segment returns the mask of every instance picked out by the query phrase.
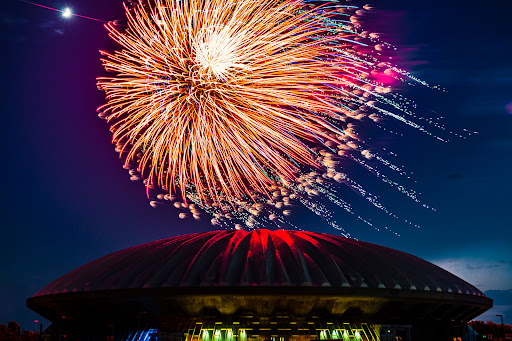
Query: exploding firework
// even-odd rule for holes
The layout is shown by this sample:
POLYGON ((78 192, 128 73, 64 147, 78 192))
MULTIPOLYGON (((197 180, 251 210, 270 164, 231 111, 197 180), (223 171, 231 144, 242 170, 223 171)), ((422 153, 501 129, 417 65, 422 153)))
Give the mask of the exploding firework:
MULTIPOLYGON (((349 212, 352 207, 330 191, 331 184, 342 183, 361 193, 366 191, 340 170, 341 160, 350 158, 372 171, 376 171, 363 160, 376 158, 390 168, 395 167, 363 145, 354 128, 355 121, 377 123, 383 115, 390 116, 421 130, 422 126, 412 122, 412 113, 385 94, 391 91, 382 80, 390 78, 416 80, 403 71, 378 59, 390 45, 378 41, 378 35, 361 30, 360 18, 370 7, 359 8, 336 2, 318 4, 294 0, 141 0, 131 8, 126 7, 128 26, 106 25, 111 37, 123 48, 115 53, 102 52, 104 68, 115 75, 98 79, 98 87, 106 93, 107 103, 99 109, 100 117, 106 119, 113 134, 113 142, 133 180, 143 180, 154 207, 165 199, 174 201, 175 207, 187 207, 196 218, 205 211, 213 215, 213 225, 228 221, 238 228, 245 226, 254 227, 262 217, 280 223, 289 213, 293 202, 300 203, 322 216, 334 227, 340 228, 325 210, 322 203, 310 198, 321 194, 349 212), (378 103, 397 108, 401 115, 386 110, 378 103)), ((373 205, 385 209, 373 196, 364 194, 373 205)), ((403 193, 417 201, 414 193, 401 188, 403 193)), ((384 175, 382 180, 393 185, 384 175)))

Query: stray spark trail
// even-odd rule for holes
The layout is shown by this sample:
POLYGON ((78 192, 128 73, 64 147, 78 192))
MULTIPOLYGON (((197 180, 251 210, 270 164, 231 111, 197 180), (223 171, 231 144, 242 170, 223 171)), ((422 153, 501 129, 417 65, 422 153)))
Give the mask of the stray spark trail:
POLYGON ((91 17, 89 17, 73 13, 70 8, 66 8, 61 10, 39 4, 25 0, 18 0, 25 3, 26 3, 43 8, 55 11, 61 13, 63 17, 67 19, 72 17, 73 16, 96 21, 104 23, 107 23, 107 21, 91 17))
MULTIPOLYGON (((380 125, 382 117, 390 117, 428 134, 414 113, 401 103, 399 96, 390 96, 389 80, 417 81, 395 67, 381 61, 390 45, 380 41, 377 35, 361 29, 361 17, 370 7, 359 8, 339 2, 324 2, 322 6, 309 1, 277 0, 140 0, 134 7, 125 6, 128 21, 127 28, 112 22, 106 25, 111 37, 122 49, 113 53, 102 51, 104 68, 113 75, 98 78, 98 88, 106 93, 107 103, 98 109, 99 116, 107 119, 116 149, 133 181, 144 181, 153 208, 172 200, 176 208, 187 209, 197 220, 205 212, 212 215, 212 224, 227 227, 252 228, 271 220, 281 227, 296 226, 285 223, 293 205, 303 205, 325 219, 330 225, 348 235, 321 201, 328 200, 371 226, 372 224, 354 213, 351 206, 335 194, 340 186, 347 186, 378 208, 393 216, 377 198, 342 172, 344 159, 359 163, 385 182, 392 184, 389 179, 363 162, 361 158, 379 160, 384 167, 403 172, 365 144, 358 136, 356 125, 380 125)), ((402 186, 392 185, 398 190, 416 200, 416 196, 402 186)), ((186 218, 188 214, 182 211, 180 218, 186 218)))

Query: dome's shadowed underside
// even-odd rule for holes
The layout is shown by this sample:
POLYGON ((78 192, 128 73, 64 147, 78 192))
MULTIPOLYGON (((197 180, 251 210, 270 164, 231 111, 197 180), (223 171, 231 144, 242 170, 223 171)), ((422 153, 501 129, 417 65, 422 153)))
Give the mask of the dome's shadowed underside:
POLYGON ((308 232, 256 230, 251 232, 243 231, 217 231, 180 236, 148 243, 116 252, 88 263, 59 278, 38 292, 35 296, 72 292, 140 288, 241 286, 320 287, 391 289, 435 291, 484 296, 478 289, 448 272, 415 256, 385 247, 332 235, 308 232))

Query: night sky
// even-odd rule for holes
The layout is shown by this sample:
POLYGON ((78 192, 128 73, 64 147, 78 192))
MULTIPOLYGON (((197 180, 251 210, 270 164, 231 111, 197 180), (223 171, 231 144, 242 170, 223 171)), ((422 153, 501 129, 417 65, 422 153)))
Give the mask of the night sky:
MULTIPOLYGON (((32 328, 34 319, 42 319, 25 307, 25 300, 54 279, 87 262, 114 251, 154 240, 182 234, 211 230, 208 218, 198 223, 192 219, 179 220, 174 208, 151 209, 142 183, 131 182, 110 142, 110 135, 105 122, 97 117, 96 109, 105 101, 103 95, 96 87, 96 77, 105 74, 101 67, 99 51, 116 49, 101 23, 76 17, 64 19, 58 13, 15 0, 3 0, 0 12, 2 122, 0 126, 3 151, 1 167, 2 195, 0 266, 0 325, 16 319, 25 328, 32 328)), ((419 115, 445 118, 443 122, 449 132, 464 133, 464 129, 479 132, 465 139, 451 137, 447 144, 393 121, 388 124, 404 136, 375 135, 375 143, 397 154, 395 162, 406 166, 416 183, 404 179, 404 184, 422 193, 422 201, 436 208, 435 213, 402 196, 392 195, 375 179, 361 175, 362 181, 386 199, 385 203, 400 216, 422 226, 420 230, 397 220, 384 222, 401 236, 384 231, 378 232, 362 224, 340 220, 341 224, 356 238, 411 253, 441 266, 473 284, 495 300, 495 307, 479 318, 499 322, 498 314, 504 314, 505 323, 512 323, 512 180, 512 29, 510 25, 511 2, 487 6, 479 2, 435 0, 421 1, 388 0, 374 2, 380 18, 372 24, 404 53, 398 63, 428 83, 441 85, 447 92, 416 87, 401 92, 419 103, 419 115)), ((71 7, 75 13, 107 20, 124 18, 121 0, 45 0, 42 4, 57 8, 71 7)), ((315 232, 337 233, 320 220, 311 219, 308 229, 315 232)), ((355 205, 378 224, 380 219, 374 208, 362 203, 355 205)))

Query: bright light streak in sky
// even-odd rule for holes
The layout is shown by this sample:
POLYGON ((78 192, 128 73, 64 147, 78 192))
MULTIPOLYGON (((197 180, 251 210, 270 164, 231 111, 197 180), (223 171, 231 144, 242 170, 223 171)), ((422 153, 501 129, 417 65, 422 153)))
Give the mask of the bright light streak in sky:
POLYGON ((25 0, 19 0, 21 1, 32 5, 51 10, 56 11, 62 13, 62 17, 68 19, 74 16, 91 20, 107 23, 108 21, 103 20, 95 18, 84 16, 78 14, 74 14, 70 8, 66 8, 62 10, 46 6, 32 2, 25 0))
POLYGON ((65 9, 60 12, 62 12, 62 16, 65 18, 70 18, 73 14, 70 8, 65 8, 65 9))

